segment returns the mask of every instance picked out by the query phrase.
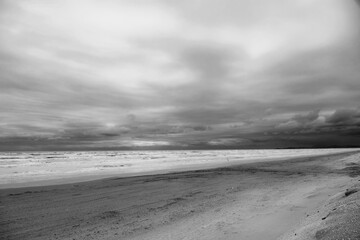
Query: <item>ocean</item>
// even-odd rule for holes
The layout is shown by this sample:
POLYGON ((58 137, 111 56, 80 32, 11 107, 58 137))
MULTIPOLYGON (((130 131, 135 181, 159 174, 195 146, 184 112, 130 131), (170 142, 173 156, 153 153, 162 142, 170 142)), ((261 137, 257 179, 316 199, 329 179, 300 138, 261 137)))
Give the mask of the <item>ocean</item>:
POLYGON ((170 151, 88 151, 50 152, 0 152, 0 188, 64 183, 96 179, 113 176, 126 177, 131 176, 187 170, 203 169, 221 166, 231 165, 257 161, 267 161, 297 157, 312 156, 352 151, 357 149, 280 149, 275 150, 192 150, 170 151))

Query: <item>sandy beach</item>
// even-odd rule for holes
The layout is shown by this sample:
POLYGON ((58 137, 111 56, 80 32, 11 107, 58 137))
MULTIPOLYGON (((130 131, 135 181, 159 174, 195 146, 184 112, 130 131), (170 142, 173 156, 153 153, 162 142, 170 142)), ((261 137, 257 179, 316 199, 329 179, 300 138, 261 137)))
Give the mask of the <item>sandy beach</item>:
POLYGON ((59 185, 4 189, 0 189, 0 238, 5 240, 44 239, 118 239, 137 240, 154 239, 159 240, 172 239, 207 240, 211 239, 234 240, 256 240, 335 239, 360 239, 360 164, 360 151, 331 154, 324 156, 304 157, 277 161, 250 163, 205 170, 200 170, 154 175, 119 178, 114 177, 100 180, 59 185))
POLYGON ((185 0, 181 1, 169 0, 76 0, 0 0, 0 240, 360 240, 360 0, 271 0, 185 0))

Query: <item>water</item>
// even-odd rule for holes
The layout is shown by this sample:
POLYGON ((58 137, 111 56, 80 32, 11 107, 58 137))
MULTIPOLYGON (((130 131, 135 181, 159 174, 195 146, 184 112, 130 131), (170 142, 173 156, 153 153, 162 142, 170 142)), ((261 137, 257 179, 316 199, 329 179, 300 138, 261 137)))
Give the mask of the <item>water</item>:
POLYGON ((40 181, 46 181, 51 184, 51 181, 64 182, 71 179, 94 179, 109 176, 128 176, 185 170, 194 169, 201 169, 224 165, 234 164, 238 164, 251 161, 267 161, 286 158, 306 156, 322 155, 340 152, 353 151, 357 149, 290 149, 288 150, 211 150, 167 151, 108 151, 64 152, 7 152, 0 153, 0 188, 27 185, 38 185, 40 181))

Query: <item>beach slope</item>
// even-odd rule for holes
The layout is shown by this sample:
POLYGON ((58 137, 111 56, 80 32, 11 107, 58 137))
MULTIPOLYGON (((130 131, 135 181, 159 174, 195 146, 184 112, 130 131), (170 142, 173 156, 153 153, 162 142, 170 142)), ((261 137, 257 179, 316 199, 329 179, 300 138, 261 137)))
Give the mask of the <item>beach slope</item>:
POLYGON ((360 152, 349 152, 322 156, 301 158, 263 163, 259 162, 215 169, 190 171, 158 175, 106 179, 70 184, 48 186, 6 189, 0 190, 0 239, 16 240, 33 239, 138 239, 188 239, 201 240, 218 239, 227 240, 244 239, 248 240, 297 239, 359 239, 360 207, 360 152))

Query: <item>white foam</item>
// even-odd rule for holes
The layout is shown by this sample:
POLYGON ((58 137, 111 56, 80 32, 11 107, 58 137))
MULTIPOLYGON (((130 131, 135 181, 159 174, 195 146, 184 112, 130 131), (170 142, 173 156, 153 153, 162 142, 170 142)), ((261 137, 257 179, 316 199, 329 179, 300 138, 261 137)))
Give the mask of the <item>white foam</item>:
POLYGON ((81 152, 26 152, 0 153, 0 185, 7 185, 47 180, 52 180, 85 176, 128 175, 139 175, 154 171, 159 172, 164 172, 188 169, 196 169, 254 161, 269 161, 274 159, 322 155, 341 152, 355 151, 360 149, 287 149, 283 150, 201 150, 179 151, 103 151, 81 152))

